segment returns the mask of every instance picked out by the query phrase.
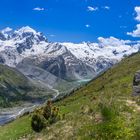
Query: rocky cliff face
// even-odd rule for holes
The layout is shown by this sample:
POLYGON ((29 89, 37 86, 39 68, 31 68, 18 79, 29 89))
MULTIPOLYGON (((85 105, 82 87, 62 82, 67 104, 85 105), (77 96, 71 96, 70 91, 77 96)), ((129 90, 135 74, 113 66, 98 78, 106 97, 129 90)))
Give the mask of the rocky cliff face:
POLYGON ((140 95, 140 71, 137 71, 135 74, 133 82, 133 95, 140 95))

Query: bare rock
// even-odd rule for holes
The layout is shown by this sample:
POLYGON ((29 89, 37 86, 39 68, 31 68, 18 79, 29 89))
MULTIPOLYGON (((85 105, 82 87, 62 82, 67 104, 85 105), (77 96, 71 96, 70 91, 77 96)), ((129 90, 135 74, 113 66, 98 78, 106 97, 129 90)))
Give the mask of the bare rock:
POLYGON ((137 95, 135 96, 140 95, 140 71, 137 71, 134 76, 133 83, 133 95, 137 95))

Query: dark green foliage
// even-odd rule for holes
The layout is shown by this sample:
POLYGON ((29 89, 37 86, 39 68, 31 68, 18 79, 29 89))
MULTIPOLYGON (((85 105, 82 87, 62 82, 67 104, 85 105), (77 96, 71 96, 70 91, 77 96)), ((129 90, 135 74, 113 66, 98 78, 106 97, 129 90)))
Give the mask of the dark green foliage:
POLYGON ((43 109, 43 115, 47 121, 51 116, 52 110, 52 104, 49 100, 46 105, 43 109))
POLYGON ((99 105, 101 112, 102 115, 104 120, 106 121, 110 121, 111 119, 115 118, 116 113, 114 108, 110 106, 105 105, 101 103, 99 105))
POLYGON ((54 123, 58 120, 60 119, 59 110, 60 109, 52 105, 51 101, 48 101, 46 105, 43 109, 43 115, 48 122, 49 124, 53 124, 54 123))
POLYGON ((41 132, 44 127, 45 127, 45 120, 42 115, 36 114, 35 113, 32 117, 31 122, 31 126, 33 130, 37 132, 41 132))
POLYGON ((59 108, 55 107, 53 107, 51 112, 51 116, 49 118, 49 123, 52 124, 59 120, 60 119, 59 114, 59 108))
POLYGON ((40 132, 47 124, 50 125, 56 122, 62 118, 60 114, 59 113, 59 108, 58 108, 54 106, 53 106, 51 101, 48 101, 46 105, 42 108, 41 109, 37 109, 35 112, 35 114, 33 114, 31 122, 32 129, 37 132, 40 132))

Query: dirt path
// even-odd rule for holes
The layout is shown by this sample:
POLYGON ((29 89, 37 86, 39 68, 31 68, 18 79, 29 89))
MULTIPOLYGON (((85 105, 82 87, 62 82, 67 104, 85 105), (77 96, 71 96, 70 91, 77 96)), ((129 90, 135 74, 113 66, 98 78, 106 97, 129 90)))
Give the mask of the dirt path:
POLYGON ((140 112, 140 106, 135 102, 137 101, 127 100, 126 99, 126 104, 129 106, 131 106, 135 108, 136 110, 140 112))

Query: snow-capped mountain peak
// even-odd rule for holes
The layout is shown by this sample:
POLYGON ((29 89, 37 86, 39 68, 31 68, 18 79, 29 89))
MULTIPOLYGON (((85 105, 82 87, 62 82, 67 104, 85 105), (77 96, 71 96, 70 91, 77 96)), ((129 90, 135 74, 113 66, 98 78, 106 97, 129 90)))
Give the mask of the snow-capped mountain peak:
POLYGON ((30 33, 37 34, 37 32, 35 30, 28 26, 27 26, 20 28, 20 29, 15 31, 15 33, 20 34, 26 33, 30 33))
POLYGON ((0 31, 4 34, 8 34, 10 31, 11 33, 13 29, 9 27, 7 27, 4 29, 0 31))
POLYGON ((3 63, 13 67, 15 67, 25 59, 27 63, 31 61, 33 64, 38 66, 52 73, 63 77, 63 78, 74 77, 71 79, 78 78, 85 78, 91 77, 115 64, 125 57, 137 52, 140 50, 140 43, 136 42, 131 44, 131 41, 127 40, 121 40, 114 37, 107 38, 99 37, 97 43, 85 42, 76 44, 67 42, 61 43, 48 43, 46 37, 41 33, 36 31, 29 26, 25 26, 13 32, 10 28, 3 29, 0 33, 0 63, 3 63))
POLYGON ((9 39, 10 35, 12 32, 12 28, 6 27, 6 28, 0 31, 0 40, 5 40, 9 39))
MULTIPOLYGON (((29 49, 33 47, 33 45, 36 45, 41 43, 42 42, 48 43, 47 42, 47 40, 45 36, 40 32, 35 31, 35 30, 28 26, 24 27, 23 27, 18 30, 14 31, 12 35, 10 37, 11 42, 15 42, 16 47, 21 48, 22 48, 22 50, 29 49)), ((21 54, 21 49, 20 48, 20 52, 21 54)))

